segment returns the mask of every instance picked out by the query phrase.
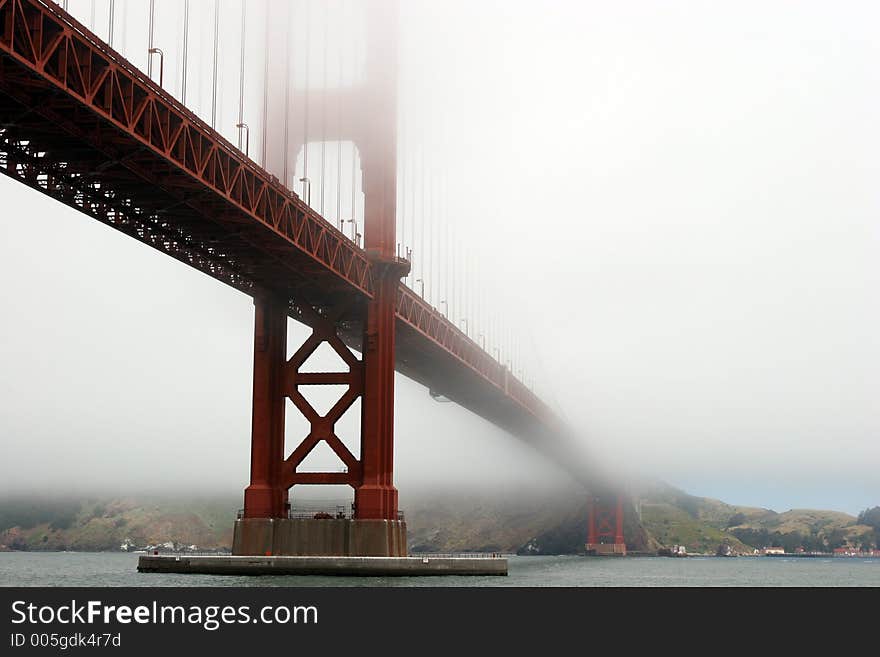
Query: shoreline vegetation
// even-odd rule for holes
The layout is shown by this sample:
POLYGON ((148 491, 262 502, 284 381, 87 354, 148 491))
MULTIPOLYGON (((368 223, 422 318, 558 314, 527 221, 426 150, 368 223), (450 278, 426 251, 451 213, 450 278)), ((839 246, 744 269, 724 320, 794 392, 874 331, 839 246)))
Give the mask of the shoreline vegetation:
MULTIPOLYGON (((797 509, 779 513, 766 509, 730 505, 721 501, 693 496, 659 482, 635 491, 634 503, 625 507, 624 530, 628 552, 635 556, 725 556, 843 557, 880 558, 880 507, 869 508, 857 516, 835 511, 797 509)), ((229 554, 234 520, 239 498, 185 498, 156 495, 139 497, 21 497, 0 499, 0 551, 164 552, 229 554)), ((581 492, 571 489, 514 498, 495 492, 468 495, 437 492, 412 495, 405 500, 410 553, 494 552, 525 555, 581 554, 586 538, 586 498, 581 492)))

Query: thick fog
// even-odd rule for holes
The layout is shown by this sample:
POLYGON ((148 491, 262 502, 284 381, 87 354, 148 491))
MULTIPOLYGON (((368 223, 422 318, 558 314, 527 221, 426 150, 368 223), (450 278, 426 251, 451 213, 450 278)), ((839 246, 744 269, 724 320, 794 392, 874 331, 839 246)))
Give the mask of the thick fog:
MULTIPOLYGON (((583 436, 584 446, 623 477, 657 477, 697 495, 776 509, 815 507, 855 512, 880 502, 880 462, 878 260, 880 47, 874 34, 880 11, 873 3, 775 2, 404 2, 399 13, 398 238, 414 254, 410 284, 511 367, 583 436)), ((250 298, 3 176, 0 186, 0 489, 241 492, 248 481, 253 310, 250 298)), ((321 141, 304 120, 306 89, 354 85, 366 68, 365 16, 380 5, 349 0, 270 3, 291 29, 275 26, 267 62, 264 2, 249 2, 241 70, 241 2, 222 0, 217 94, 213 94, 213 2, 191 2, 188 76, 182 74, 180 3, 159 0, 153 42, 163 48, 165 87, 189 106, 282 179, 355 239, 364 230, 360 178, 349 173, 359 156, 344 130, 321 141), (287 157, 281 135, 285 81, 288 93, 287 157), (282 46, 295 55, 284 73, 282 46)), ((395 464, 402 505, 419 490, 461 486, 515 492, 569 484, 565 474, 529 447, 453 404, 433 402, 423 387, 397 377, 395 464)), ((113 43, 137 66, 147 69, 146 2, 116 0, 113 43)), ((70 9, 107 39, 108 3, 70 0, 70 9)), ((339 435, 357 455, 357 404, 340 424, 339 435)), ((303 437, 304 424, 288 405, 288 449, 303 437)), ((352 112, 322 101, 329 133, 352 112)), ((308 464, 316 470, 338 465, 319 449, 308 464)), ((304 490, 311 497, 350 497, 350 490, 304 490)), ((290 323, 291 350, 307 335, 306 328, 290 323)), ((333 358, 325 355, 313 367, 331 367, 333 358)), ((326 390, 314 405, 332 403, 326 390)))

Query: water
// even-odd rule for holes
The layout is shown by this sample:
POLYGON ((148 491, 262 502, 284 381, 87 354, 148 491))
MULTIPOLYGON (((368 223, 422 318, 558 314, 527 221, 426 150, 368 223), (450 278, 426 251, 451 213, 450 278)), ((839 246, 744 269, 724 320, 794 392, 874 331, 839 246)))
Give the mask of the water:
POLYGON ((880 559, 836 558, 778 558, 756 557, 722 558, 703 557, 683 558, 644 557, 619 559, 566 556, 509 558, 509 575, 505 577, 369 577, 275 576, 249 577, 137 573, 137 555, 124 553, 43 553, 9 552, 0 554, 0 586, 380 586, 514 586, 529 587, 562 586, 589 587, 614 586, 645 587, 668 586, 787 586, 810 587, 859 586, 880 587, 880 559))

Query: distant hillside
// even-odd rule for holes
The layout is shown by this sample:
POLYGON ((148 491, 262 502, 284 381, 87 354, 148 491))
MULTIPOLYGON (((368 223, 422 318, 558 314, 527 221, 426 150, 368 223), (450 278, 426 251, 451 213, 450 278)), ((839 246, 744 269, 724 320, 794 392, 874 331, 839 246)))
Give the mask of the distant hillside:
MULTIPOLYGON (((836 511, 796 510, 779 513, 766 509, 730 505, 717 500, 694 496, 662 483, 654 483, 633 491, 635 505, 625 507, 624 532, 628 551, 639 553, 654 553, 660 548, 683 544, 690 553, 715 553, 721 543, 728 543, 734 553, 747 554, 764 547, 779 546, 791 552, 800 547, 808 551, 829 551, 837 547, 873 548, 880 540, 880 509, 861 524, 856 517, 836 511)), ((558 495, 522 500, 437 495, 409 507, 408 516, 411 551, 501 550, 528 554, 582 553, 587 531, 587 506, 585 496, 577 491, 566 491, 558 495)))
POLYGON ((782 513, 766 509, 730 505, 713 499, 693 496, 663 484, 648 487, 639 492, 642 527, 663 545, 683 544, 690 552, 713 552, 720 542, 728 542, 735 552, 746 553, 765 547, 778 546, 792 552, 800 547, 808 551, 830 551, 838 547, 860 547, 868 549, 876 545, 875 529, 865 524, 860 524, 857 518, 842 512, 818 510, 792 510, 782 513))
MULTIPOLYGON (((652 484, 634 492, 636 503, 625 507, 624 531, 629 552, 652 553, 679 543, 692 553, 714 553, 721 543, 728 543, 735 553, 750 553, 765 546, 824 551, 843 546, 873 548, 880 540, 880 508, 866 511, 860 519, 835 511, 799 510, 776 513, 771 510, 730 505, 717 500, 692 496, 664 484, 652 484)), ((7 499, 0 501, 0 550, 66 550, 93 551, 116 550, 126 540, 139 546, 169 542, 206 549, 231 547, 233 519, 241 500, 236 496, 228 499, 160 498, 82 499, 7 499)), ((417 552, 499 551, 526 554, 575 554, 583 551, 587 530, 587 505, 585 493, 573 488, 551 493, 514 496, 485 492, 481 494, 440 492, 405 496, 410 551, 417 552)))
POLYGON ((59 551, 99 551, 119 549, 120 544, 127 539, 137 545, 157 544, 169 541, 206 548, 230 546, 236 503, 231 500, 225 502, 167 498, 143 499, 124 498, 71 500, 61 499, 22 499, 4 500, 0 505, 0 549, 59 551))

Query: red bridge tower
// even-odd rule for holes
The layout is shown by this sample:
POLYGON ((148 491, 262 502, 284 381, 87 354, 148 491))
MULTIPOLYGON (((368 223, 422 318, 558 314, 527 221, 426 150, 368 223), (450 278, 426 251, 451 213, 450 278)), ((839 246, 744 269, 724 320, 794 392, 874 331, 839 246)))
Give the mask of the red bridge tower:
POLYGON ((623 524, 624 513, 622 496, 607 495, 593 496, 589 499, 588 512, 588 533, 586 545, 586 552, 591 555, 602 556, 623 556, 627 553, 624 539, 623 524))
MULTIPOLYGON (((400 279, 409 271, 409 263, 396 255, 397 140, 396 1, 385 0, 372 4, 365 15, 368 44, 364 80, 347 88, 297 95, 287 111, 296 117, 319 116, 328 107, 346 107, 344 121, 325 118, 288 140, 284 161, 293 160, 311 140, 352 140, 360 156, 364 206, 364 247, 375 271, 373 298, 357 306, 278 297, 270 293, 256 297, 252 434, 251 481, 245 492, 243 518, 237 520, 233 551, 237 554, 276 554, 406 556, 406 526, 398 511, 398 494, 393 482, 393 446, 396 295, 400 279), (297 484, 348 484, 355 489, 353 519, 289 519, 288 489, 297 484), (357 460, 334 432, 334 425, 359 397, 361 401, 361 456, 357 460), (325 441, 347 467, 345 472, 297 472, 297 468, 320 441, 325 441), (318 414, 298 389, 303 385, 348 385, 348 389, 326 415, 318 414), (288 456, 284 452, 285 401, 289 398, 310 424, 310 432, 288 456), (345 372, 301 372, 302 365, 323 342, 327 342, 349 367, 345 372), (287 321, 291 304, 314 333, 287 359, 287 321), (361 359, 349 349, 351 325, 361 327, 361 359)), ((288 119, 275 106, 269 116, 278 123, 288 119)))

